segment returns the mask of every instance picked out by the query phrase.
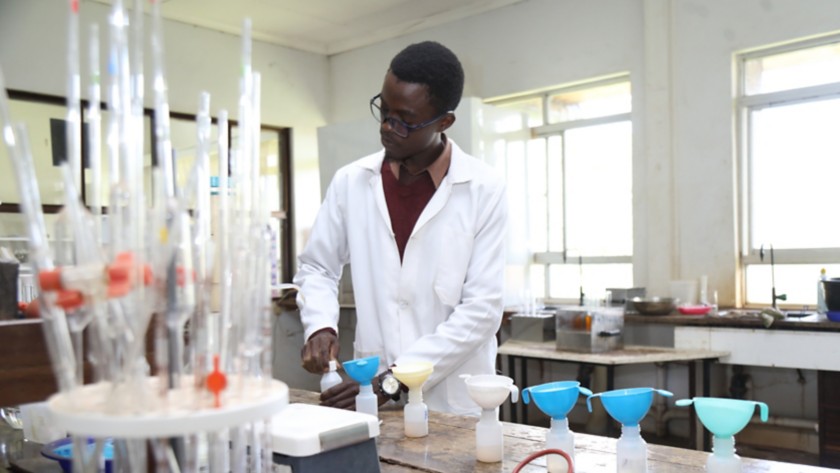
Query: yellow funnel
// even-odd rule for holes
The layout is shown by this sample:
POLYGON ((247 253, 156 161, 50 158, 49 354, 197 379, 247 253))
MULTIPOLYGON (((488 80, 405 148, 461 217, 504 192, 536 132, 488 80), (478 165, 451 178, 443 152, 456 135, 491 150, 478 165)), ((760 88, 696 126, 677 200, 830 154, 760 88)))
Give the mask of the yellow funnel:
POLYGON ((433 364, 429 362, 410 362, 395 366, 392 370, 393 375, 402 383, 406 385, 412 391, 416 388, 420 388, 427 379, 433 373, 433 364))

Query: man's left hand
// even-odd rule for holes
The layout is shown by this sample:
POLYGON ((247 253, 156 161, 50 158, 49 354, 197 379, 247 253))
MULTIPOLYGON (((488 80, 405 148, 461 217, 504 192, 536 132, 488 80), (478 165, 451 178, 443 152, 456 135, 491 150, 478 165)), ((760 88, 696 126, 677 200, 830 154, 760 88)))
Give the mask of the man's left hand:
POLYGON ((320 404, 325 406, 351 410, 355 410, 355 397, 359 394, 360 390, 359 384, 352 380, 345 380, 340 383, 325 391, 320 396, 320 404))

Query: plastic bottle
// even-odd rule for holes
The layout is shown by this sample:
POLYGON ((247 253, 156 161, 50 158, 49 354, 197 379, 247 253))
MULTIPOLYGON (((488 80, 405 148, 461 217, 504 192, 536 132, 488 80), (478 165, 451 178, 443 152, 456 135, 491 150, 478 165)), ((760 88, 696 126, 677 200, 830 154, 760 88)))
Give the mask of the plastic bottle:
POLYGON ((616 444, 617 458, 617 473, 645 473, 647 470, 647 444, 641 436, 639 425, 627 426, 623 425, 621 435, 616 444))
POLYGON ((336 360, 330 360, 329 365, 329 371, 323 374, 320 383, 320 387, 322 393, 334 386, 342 382, 342 378, 337 371, 337 364, 336 360))
POLYGON ((422 392, 420 388, 409 390, 409 400, 404 409, 404 425, 406 437, 423 437, 428 435, 428 408, 422 399, 422 392))
POLYGON ((489 463, 498 462, 502 461, 503 451, 503 437, 501 424, 498 420, 498 415, 496 409, 484 409, 480 419, 476 426, 476 457, 478 461, 489 463))
POLYGON ((825 298, 825 288, 823 282, 827 280, 826 269, 822 268, 820 272, 820 278, 817 285, 817 312, 821 314, 826 314, 828 310, 825 298))
MULTIPOLYGON (((568 418, 565 417, 561 419, 551 419, 551 427, 546 436, 546 449, 559 449, 567 453, 574 463, 574 436, 568 427, 568 418)), ((566 460, 558 455, 549 455, 547 458, 547 471, 551 473, 565 473, 569 471, 569 466, 566 460)))
POLYGON ((706 466, 707 473, 741 473, 741 459, 735 452, 733 436, 727 437, 719 437, 715 436, 713 439, 713 452, 709 455, 706 466))
POLYGON ((378 416, 378 399, 374 392, 371 384, 367 384, 365 385, 360 385, 360 391, 356 398, 356 411, 369 414, 374 416, 378 416))

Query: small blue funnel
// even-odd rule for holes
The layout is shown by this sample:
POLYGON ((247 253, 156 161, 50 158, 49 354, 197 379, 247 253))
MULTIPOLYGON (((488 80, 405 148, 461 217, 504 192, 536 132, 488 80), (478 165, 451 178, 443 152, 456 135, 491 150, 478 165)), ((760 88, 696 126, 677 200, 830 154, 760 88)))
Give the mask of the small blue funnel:
POLYGON ((651 388, 634 388, 609 391, 591 395, 587 399, 587 406, 590 412, 592 412, 591 399, 595 397, 601 397, 602 403, 609 414, 617 421, 626 426, 637 426, 639 422, 647 413, 652 403, 654 392, 658 392, 661 396, 670 397, 674 395, 669 391, 651 388))
POLYGON ((547 383, 527 388, 522 391, 522 397, 525 404, 529 403, 532 396, 535 403, 540 410, 553 419, 564 419, 572 408, 580 394, 591 396, 592 392, 588 389, 580 386, 580 383, 576 381, 562 381, 547 383))
POLYGON ((378 369, 380 360, 378 356, 373 356, 344 362, 342 365, 346 373, 353 379, 363 386, 370 385, 373 377, 375 376, 378 369))
POLYGON ((684 399, 676 401, 676 406, 688 406, 693 403, 697 414, 704 426, 717 437, 725 438, 733 436, 742 430, 750 421, 755 411, 755 406, 759 406, 761 420, 765 422, 768 420, 769 410, 767 404, 762 402, 724 398, 702 397, 696 397, 692 399, 684 399))

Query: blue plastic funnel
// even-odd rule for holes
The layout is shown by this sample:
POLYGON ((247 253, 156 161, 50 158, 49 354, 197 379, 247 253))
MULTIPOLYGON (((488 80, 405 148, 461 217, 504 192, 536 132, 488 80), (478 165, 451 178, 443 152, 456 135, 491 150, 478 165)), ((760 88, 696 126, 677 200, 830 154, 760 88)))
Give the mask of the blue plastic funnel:
POLYGON ((554 419, 563 419, 573 407, 580 393, 591 397, 592 393, 588 388, 580 387, 580 383, 576 381, 559 381, 529 387, 522 391, 522 397, 525 404, 529 404, 531 397, 539 409, 547 415, 554 419))
POLYGON ((674 395, 669 391, 651 388, 633 388, 609 391, 591 395, 587 399, 587 406, 590 412, 592 412, 591 399, 595 397, 600 397, 605 408, 610 415, 624 426, 636 426, 639 422, 647 413, 652 403, 653 393, 656 392, 665 397, 670 397, 674 395))
POLYGON ((698 416, 705 427, 716 437, 724 438, 733 436, 739 432, 748 424, 754 413, 756 404, 760 407, 760 417, 763 422, 768 421, 769 409, 766 403, 761 402, 744 400, 708 397, 696 397, 692 399, 682 399, 675 402, 677 406, 689 406, 693 403, 698 416))
POLYGON ((373 377, 375 376, 379 366, 380 361, 378 356, 373 356, 344 362, 342 365, 346 373, 353 379, 363 386, 370 385, 373 377))

